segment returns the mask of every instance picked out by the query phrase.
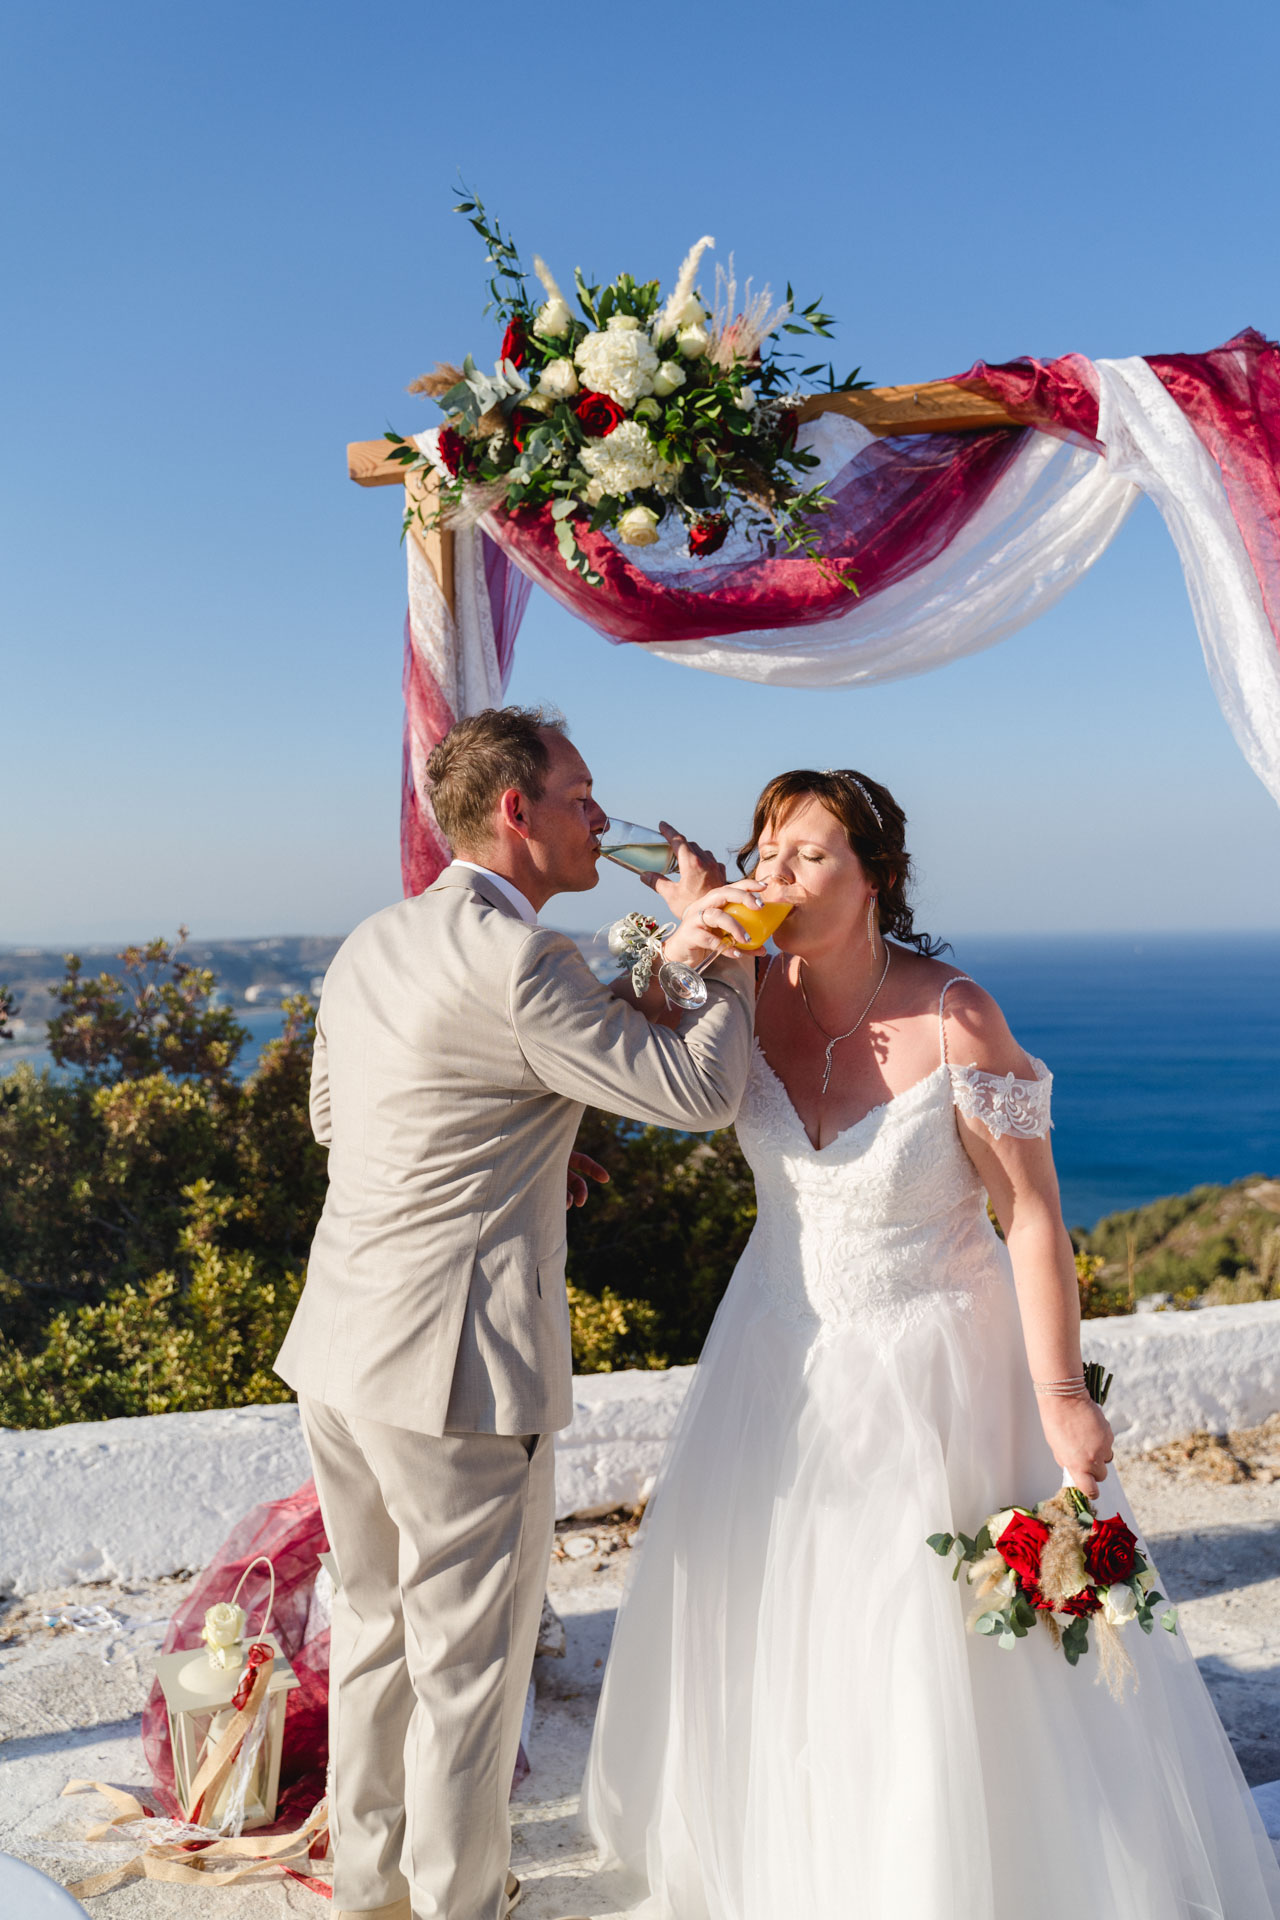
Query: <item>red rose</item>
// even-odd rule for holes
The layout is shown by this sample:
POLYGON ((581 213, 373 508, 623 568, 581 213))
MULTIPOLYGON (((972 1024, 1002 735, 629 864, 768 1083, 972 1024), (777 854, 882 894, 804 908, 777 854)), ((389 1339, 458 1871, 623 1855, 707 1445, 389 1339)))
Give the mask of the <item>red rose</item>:
POLYGON ((509 322, 503 337, 500 357, 518 369, 524 366, 526 358, 526 338, 523 320, 518 315, 509 322))
POLYGON ((1051 1530, 1046 1524, 1033 1515, 1016 1512, 995 1544, 1005 1561, 1021 1575, 1029 1586, 1035 1585, 1039 1577, 1041 1552, 1051 1530))
POLYGON ((1085 1541, 1085 1560, 1088 1571, 1099 1585, 1106 1586, 1130 1578, 1134 1572, 1137 1540, 1121 1516, 1117 1514, 1095 1523, 1085 1541))
POLYGON ((792 408, 781 411, 777 417, 777 428, 782 445, 791 445, 797 438, 800 423, 798 411, 792 408))
POLYGON ((592 438, 607 438, 626 417, 624 409, 608 395, 589 391, 583 393, 576 402, 574 411, 585 433, 592 438))
POLYGON ((1038 1591, 1029 1596, 1037 1610, 1062 1614, 1077 1617, 1087 1617, 1097 1612, 1102 1605, 1097 1589, 1087 1587, 1069 1598, 1051 1601, 1038 1591))
POLYGON ((689 530, 688 541, 690 553, 695 557, 707 556, 718 550, 724 543, 728 530, 728 522, 726 516, 718 515, 697 519, 689 530))
POLYGON ((439 458, 451 476, 456 476, 462 464, 465 450, 465 444, 462 437, 454 428, 446 426, 440 430, 437 443, 439 458))

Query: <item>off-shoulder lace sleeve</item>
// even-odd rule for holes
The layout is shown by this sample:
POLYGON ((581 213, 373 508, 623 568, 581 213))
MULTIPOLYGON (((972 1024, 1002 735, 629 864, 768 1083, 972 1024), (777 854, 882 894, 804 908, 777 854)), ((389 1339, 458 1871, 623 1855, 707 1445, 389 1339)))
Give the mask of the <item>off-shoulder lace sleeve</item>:
POLYGON ((996 1140, 1008 1134, 1020 1138, 1045 1138, 1053 1125, 1050 1116, 1052 1074, 1042 1061, 1029 1055, 1036 1079, 1020 1079, 1012 1073, 997 1075, 972 1066, 956 1065, 949 1060, 945 1022, 946 995, 951 987, 970 978, 958 973, 945 982, 940 993, 938 1015, 942 1064, 948 1065, 955 1105, 965 1117, 979 1121, 996 1140))
POLYGON ((970 1066, 949 1065, 955 1105, 965 1117, 979 1121, 996 1140, 1008 1134, 1020 1138, 1042 1138, 1050 1132, 1052 1074, 1042 1061, 1030 1055, 1036 1076, 1034 1080, 1020 1079, 1011 1072, 1001 1076, 970 1066))

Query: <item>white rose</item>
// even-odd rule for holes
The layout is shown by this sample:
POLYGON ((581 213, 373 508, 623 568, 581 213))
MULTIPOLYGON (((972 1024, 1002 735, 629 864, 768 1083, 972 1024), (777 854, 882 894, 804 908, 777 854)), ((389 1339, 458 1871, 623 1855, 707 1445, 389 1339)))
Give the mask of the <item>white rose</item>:
POLYGON ((573 321, 572 311, 561 296, 553 296, 538 310, 533 323, 533 332, 541 338, 558 338, 569 331, 573 321))
POLYGON ((598 479, 591 479, 584 490, 582 497, 588 505, 594 508, 604 496, 604 487, 598 479))
POLYGON ((757 404, 757 397, 754 389, 745 385, 738 394, 737 403, 741 409, 748 412, 754 410, 757 404))
POLYGON ((1015 1510, 1011 1508, 993 1514, 987 1518, 985 1525, 993 1547, 1013 1519, 1015 1510))
POLYGON ((1137 1599, 1129 1583, 1118 1583, 1108 1588, 1100 1590, 1104 1616, 1108 1623, 1114 1626, 1120 1626, 1133 1619, 1137 1610, 1137 1599))
POLYGON ((634 418, 642 420, 651 420, 660 417, 662 410, 657 401, 651 397, 647 397, 640 400, 634 408, 634 418))
POLYGON ((654 393, 664 397, 672 393, 685 384, 686 380, 685 372, 676 362, 668 360, 662 363, 653 377, 652 386, 654 393))
POLYGON ((224 1601, 213 1605, 206 1610, 202 1636, 211 1648, 231 1646, 238 1642, 242 1636, 246 1615, 238 1605, 224 1601))
POLYGON ((610 317, 606 323, 608 331, 617 332, 626 332, 640 330, 641 322, 636 316, 625 314, 615 314, 610 317))
POLYGON ((700 326, 709 318, 698 296, 694 294, 689 296, 675 318, 676 325, 680 327, 700 326))
POLYGON ((1154 1587, 1156 1582, 1156 1574, 1154 1569, 1149 1566, 1136 1576, 1137 1584, 1144 1596, 1154 1587))
POLYGON ((579 391, 577 376, 572 360, 562 356, 549 364, 539 376, 538 393, 549 396, 552 400, 567 399, 579 391))
POLYGON ((626 544, 645 546, 656 543, 658 539, 658 515, 650 508, 643 506, 634 506, 621 517, 617 527, 619 538, 626 544))
POLYGON ((524 409, 534 411, 545 415, 551 412, 554 402, 552 396, 541 391, 531 391, 521 397, 521 405, 524 409))
POLYGON ((677 345, 682 356, 688 359, 695 359, 705 356, 710 343, 710 337, 705 327, 699 324, 681 328, 677 335, 677 345))

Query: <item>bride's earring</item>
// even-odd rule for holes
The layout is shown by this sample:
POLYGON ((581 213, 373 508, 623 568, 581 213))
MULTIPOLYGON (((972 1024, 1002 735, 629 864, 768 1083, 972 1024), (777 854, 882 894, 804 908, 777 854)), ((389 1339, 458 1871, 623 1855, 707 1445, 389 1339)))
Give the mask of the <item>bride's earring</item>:
POLYGON ((872 955, 876 953, 876 932, 878 917, 878 894, 871 893, 868 900, 867 919, 867 936, 872 955))

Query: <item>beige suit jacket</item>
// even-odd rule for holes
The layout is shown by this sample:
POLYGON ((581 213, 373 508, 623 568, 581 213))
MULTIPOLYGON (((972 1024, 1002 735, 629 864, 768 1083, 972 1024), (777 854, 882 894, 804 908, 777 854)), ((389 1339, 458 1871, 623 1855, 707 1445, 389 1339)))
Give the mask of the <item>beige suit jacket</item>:
POLYGON ((585 1104, 644 1122, 697 1131, 726 1126, 736 1114, 749 1063, 753 1012, 749 970, 738 962, 716 965, 705 1008, 685 1018, 679 1033, 656 1026, 596 981, 571 939, 527 924, 483 875, 453 867, 423 894, 382 911, 354 930, 327 974, 319 1009, 311 1104, 315 1137, 329 1148, 329 1186, 302 1296, 275 1368, 297 1392, 358 1416, 436 1435, 451 1432, 539 1433, 561 1429, 572 1417, 570 1337, 565 1282, 567 1162, 585 1104))

